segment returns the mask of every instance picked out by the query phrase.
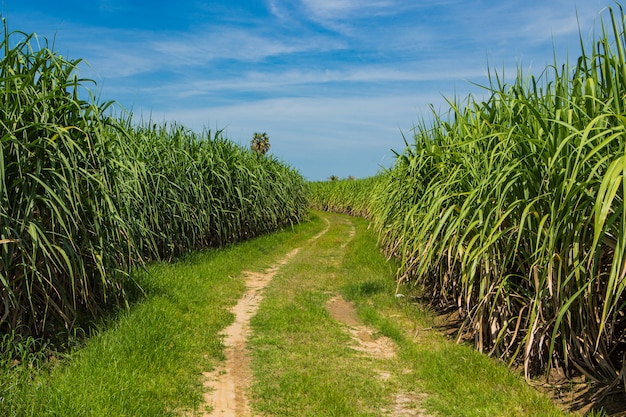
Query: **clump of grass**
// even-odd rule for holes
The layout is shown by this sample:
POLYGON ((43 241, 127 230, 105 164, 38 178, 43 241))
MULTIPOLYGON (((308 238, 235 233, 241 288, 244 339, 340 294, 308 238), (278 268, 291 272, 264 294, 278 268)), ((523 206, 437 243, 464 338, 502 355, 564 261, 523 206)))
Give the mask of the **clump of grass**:
POLYGON ((0 371, 16 367, 22 367, 32 369, 39 368, 46 359, 46 341, 41 339, 36 339, 32 336, 22 337, 14 331, 13 332, 2 334, 0 338, 0 371))

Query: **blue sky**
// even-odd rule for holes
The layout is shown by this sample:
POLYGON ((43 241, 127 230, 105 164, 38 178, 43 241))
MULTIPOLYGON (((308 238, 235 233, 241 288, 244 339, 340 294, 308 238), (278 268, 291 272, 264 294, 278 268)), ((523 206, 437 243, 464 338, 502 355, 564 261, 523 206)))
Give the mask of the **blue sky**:
POLYGON ((400 151, 404 148, 403 133, 409 138, 413 126, 429 116, 431 104, 438 112, 446 109, 444 98, 482 93, 473 83, 484 84, 488 68, 504 71, 505 76, 513 76, 518 68, 538 74, 555 59, 562 63, 579 55, 579 29, 588 45, 603 8, 617 5, 613 0, 376 0, 140 1, 102 0, 65 1, 37 0, 2 0, 0 11, 11 29, 34 33, 54 41, 55 49, 65 57, 85 59, 80 75, 96 80, 100 100, 114 100, 138 118, 177 122, 195 130, 224 129, 226 137, 247 147, 254 132, 268 132, 272 154, 300 171, 308 180, 325 180, 329 175, 367 177, 394 163, 392 149, 400 151))

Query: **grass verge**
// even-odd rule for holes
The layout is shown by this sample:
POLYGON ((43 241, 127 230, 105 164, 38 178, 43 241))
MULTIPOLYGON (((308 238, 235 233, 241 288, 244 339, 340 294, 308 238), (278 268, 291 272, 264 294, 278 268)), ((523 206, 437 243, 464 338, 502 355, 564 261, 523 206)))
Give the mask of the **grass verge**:
POLYGON ((395 297, 394 264, 386 261, 377 248, 376 238, 365 220, 341 215, 315 212, 311 221, 291 229, 216 251, 195 253, 173 264, 155 264, 137 278, 148 295, 104 325, 98 333, 70 355, 50 362, 46 369, 35 371, 22 366, 0 373, 0 415, 7 416, 188 416, 202 411, 202 372, 212 370, 223 358, 223 347, 219 334, 234 318, 229 310, 244 293, 243 270, 262 271, 296 247, 302 248, 288 264, 282 266, 274 277, 251 324, 253 333, 250 344, 254 377, 251 388, 252 409, 259 415, 286 416, 567 416, 505 366, 468 347, 452 343, 435 331, 427 330, 434 326, 433 315, 414 301, 406 288, 399 288, 404 297, 395 297), (347 326, 329 312, 328 303, 339 296, 355 305, 359 321, 372 329, 371 339, 393 341, 392 356, 379 356, 358 350, 347 326), (329 231, 316 240, 310 239, 324 228, 328 219, 329 231))
POLYGON ((82 346, 66 357, 50 361, 45 369, 34 370, 20 367, 0 371, 0 416, 171 416, 201 407, 202 393, 201 372, 210 370, 222 357, 222 344, 218 333, 233 319, 229 309, 243 293, 244 283, 239 279, 242 269, 261 269, 325 225, 319 219, 290 229, 252 240, 217 251, 213 250, 196 253, 172 264, 159 263, 151 265, 146 273, 137 274, 137 280, 148 294, 130 309, 109 320, 99 331, 82 346))

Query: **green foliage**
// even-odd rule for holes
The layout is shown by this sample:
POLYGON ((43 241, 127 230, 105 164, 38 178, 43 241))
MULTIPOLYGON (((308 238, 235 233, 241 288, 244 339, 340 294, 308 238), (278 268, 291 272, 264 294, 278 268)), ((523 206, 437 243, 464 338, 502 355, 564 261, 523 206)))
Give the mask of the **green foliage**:
POLYGON ((311 191, 310 203, 313 209, 327 211, 342 213, 358 216, 369 217, 370 211, 372 193, 382 177, 378 176, 362 179, 355 179, 350 177, 344 180, 334 179, 309 183, 311 191))
POLYGON ((317 232, 324 225, 307 223, 221 249, 199 251, 170 263, 154 262, 147 266, 145 271, 134 271, 133 276, 145 291, 146 296, 102 325, 95 334, 72 352, 50 361, 42 368, 37 363, 38 357, 27 352, 39 350, 30 339, 17 344, 0 337, 0 354, 6 346, 13 346, 12 362, 18 362, 9 369, 0 364, 0 416, 95 416, 167 416, 196 415, 191 410, 204 411, 202 373, 211 371, 223 357, 222 329, 232 320, 230 309, 244 293, 245 285, 241 277, 243 269, 259 270, 317 232))
POLYGON ((261 155, 265 155, 270 149, 269 137, 266 132, 262 133, 255 132, 251 141, 251 149, 256 153, 261 155))
MULTIPOLYGON (((416 126, 413 141, 397 158, 395 166, 380 178, 365 207, 373 221, 386 254, 400 258, 399 279, 424 287, 437 306, 457 308, 465 321, 461 331, 471 335, 478 349, 524 365, 527 377, 559 366, 570 372, 581 372, 593 380, 603 382, 609 391, 626 378, 623 370, 626 288, 626 212, 623 205, 626 186, 626 79, 624 13, 617 16, 610 10, 610 29, 602 25, 602 36, 587 52, 584 47, 574 68, 553 64, 539 78, 523 75, 520 69, 514 82, 508 85, 499 74, 491 74, 486 99, 451 100, 448 117, 433 114, 433 121, 416 126)), ((317 206, 334 210, 343 203, 317 206)))
POLYGON ((198 135, 180 126, 132 126, 128 121, 118 141, 124 159, 117 173, 122 179, 117 194, 123 197, 123 217, 131 221, 145 259, 167 259, 178 256, 190 250, 210 246, 221 246, 275 230, 279 227, 299 222, 307 212, 306 184, 296 171, 272 157, 260 158, 221 136, 221 132, 198 135))
POLYGON ((0 44, 3 55, 0 64, 0 82, 3 100, 0 112, 0 254, 0 331, 5 334, 15 331, 29 335, 56 334, 73 325, 83 311, 94 316, 101 307, 121 296, 117 274, 132 264, 135 253, 128 239, 130 232, 128 225, 121 219, 113 200, 116 183, 112 138, 102 132, 114 129, 113 122, 103 115, 108 103, 101 105, 79 99, 78 93, 84 82, 72 74, 81 60, 68 60, 54 53, 45 45, 34 51, 32 44, 35 36, 16 33, 10 36, 5 26, 4 38, 0 44), (11 49, 14 36, 23 38, 11 49))
MULTIPOLYGON (((257 413, 278 416, 366 416, 401 415, 476 416, 566 416, 548 398, 527 385, 521 377, 501 363, 478 353, 466 345, 457 345, 438 333, 429 331, 433 324, 433 317, 427 309, 416 306, 411 289, 399 286, 405 297, 395 297, 394 262, 388 262, 376 245, 376 236, 368 221, 336 214, 321 214, 329 230, 301 249, 298 255, 280 269, 265 292, 265 298, 252 322, 253 334, 251 339, 254 376, 251 396, 257 413), (357 344, 349 335, 349 330, 328 313, 327 302, 340 294, 357 308, 354 319, 362 326, 367 325, 373 332, 370 343, 383 335, 393 340, 395 355, 385 358, 351 349, 357 344), (399 394, 404 394, 405 401, 398 403, 399 394)), ((313 213, 313 220, 320 223, 318 213, 313 213)))
POLYGON ((19 32, 9 33, 5 24, 4 37, 1 42, 0 83, 3 100, 0 110, 0 294, 0 333, 13 333, 26 337, 64 337, 73 333, 75 327, 99 316, 103 309, 125 303, 129 270, 150 260, 174 258, 197 248, 224 245, 274 230, 279 227, 299 222, 307 212, 306 184, 300 174, 276 159, 261 158, 223 138, 220 132, 197 134, 179 126, 133 125, 130 119, 116 119, 109 115, 110 104, 81 99, 78 93, 85 93, 88 81, 77 78, 75 72, 81 60, 69 60, 52 51, 45 41, 19 32))

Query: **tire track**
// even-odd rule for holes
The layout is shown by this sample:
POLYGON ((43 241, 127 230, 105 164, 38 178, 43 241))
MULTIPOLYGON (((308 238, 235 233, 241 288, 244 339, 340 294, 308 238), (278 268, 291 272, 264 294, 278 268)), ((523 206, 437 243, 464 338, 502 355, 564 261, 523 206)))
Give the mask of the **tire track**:
MULTIPOLYGON (((250 320, 256 313, 263 298, 262 292, 283 265, 287 264, 302 248, 296 248, 288 253, 275 264, 262 272, 244 272, 244 277, 246 281, 246 292, 231 311, 235 316, 233 323, 224 330, 224 353, 226 358, 223 365, 210 372, 203 373, 205 380, 204 386, 205 390, 204 400, 207 406, 212 406, 212 412, 203 414, 204 417, 251 417, 251 413, 246 392, 249 386, 252 375, 251 368, 251 360, 247 350, 247 342, 250 332, 250 320)), ((307 245, 314 242, 330 230, 330 222, 324 217, 326 225, 324 229, 307 241, 307 245)))

